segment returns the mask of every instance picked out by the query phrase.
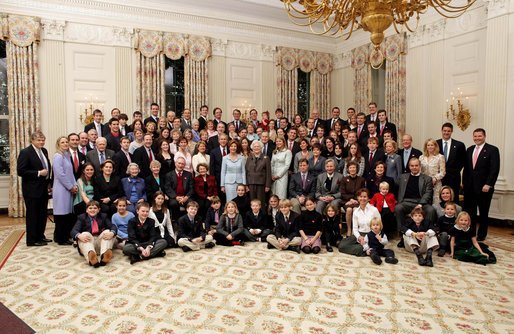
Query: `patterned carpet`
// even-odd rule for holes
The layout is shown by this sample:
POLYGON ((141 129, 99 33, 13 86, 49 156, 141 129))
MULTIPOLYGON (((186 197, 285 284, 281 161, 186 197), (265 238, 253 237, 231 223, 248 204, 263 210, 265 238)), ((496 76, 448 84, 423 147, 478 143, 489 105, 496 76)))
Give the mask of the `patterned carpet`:
MULTIPOLYGON (((398 265, 373 265, 369 258, 350 257, 337 252, 308 255, 267 250, 265 244, 249 244, 242 247, 219 247, 192 253, 170 250, 167 256, 131 266, 117 249, 112 264, 96 269, 88 266, 74 248, 52 245, 47 247, 27 248, 23 239, 0 271, 0 301, 39 333, 76 333, 93 332, 118 333, 376 333, 514 333, 514 253, 495 248, 499 263, 485 267, 436 257, 434 269, 416 265, 414 255, 395 249, 400 261, 398 265)), ((512 244, 512 238, 505 237, 504 244, 512 244)))

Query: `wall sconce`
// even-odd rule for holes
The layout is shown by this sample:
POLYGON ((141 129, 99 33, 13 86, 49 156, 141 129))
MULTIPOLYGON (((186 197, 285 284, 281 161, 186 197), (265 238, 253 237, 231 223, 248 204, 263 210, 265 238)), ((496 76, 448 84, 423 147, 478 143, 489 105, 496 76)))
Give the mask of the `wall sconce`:
POLYGON ((468 101, 470 97, 464 97, 461 89, 457 87, 458 91, 455 97, 452 91, 450 94, 451 98, 446 100, 446 104, 447 106, 445 114, 447 119, 451 121, 456 120, 459 128, 464 131, 469 127, 471 119, 471 115, 468 108, 464 106, 463 100, 468 101), (456 102, 456 107, 454 106, 456 102))
POLYGON ((79 117, 80 121, 84 124, 86 125, 92 122, 93 120, 93 111, 97 109, 103 110, 101 109, 105 108, 103 103, 98 103, 98 97, 92 98, 94 97, 90 96, 84 98, 85 103, 84 104, 80 103, 79 105, 79 109, 81 110, 79 117))

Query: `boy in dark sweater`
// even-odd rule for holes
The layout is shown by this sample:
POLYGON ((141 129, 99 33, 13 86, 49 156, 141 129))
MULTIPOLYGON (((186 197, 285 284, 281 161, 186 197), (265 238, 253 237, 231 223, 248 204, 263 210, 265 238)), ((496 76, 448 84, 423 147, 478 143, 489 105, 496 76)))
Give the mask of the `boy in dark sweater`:
POLYGON ((364 238, 365 243, 363 248, 367 255, 369 255, 374 263, 378 265, 382 264, 381 256, 385 257, 385 262, 392 264, 397 264, 398 262, 393 251, 384 247, 388 242, 386 234, 382 231, 383 225, 381 219, 375 217, 371 220, 370 224, 371 230, 364 238))
POLYGON ((456 204, 450 201, 445 203, 444 210, 444 215, 439 218, 435 227, 439 244, 438 256, 443 257, 449 248, 449 244, 450 238, 449 232, 452 227, 454 227, 456 218, 456 204))
POLYGON ((261 201, 258 199, 252 199, 250 207, 252 209, 243 214, 244 234, 248 241, 266 241, 267 236, 272 233, 271 229, 267 225, 267 220, 265 215, 261 208, 261 201))

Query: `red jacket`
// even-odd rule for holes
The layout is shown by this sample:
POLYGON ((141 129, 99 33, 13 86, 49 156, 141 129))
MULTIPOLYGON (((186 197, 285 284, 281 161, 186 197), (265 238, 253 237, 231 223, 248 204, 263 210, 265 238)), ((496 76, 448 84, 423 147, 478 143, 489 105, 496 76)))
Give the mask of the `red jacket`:
MULTIPOLYGON (((379 193, 375 193, 375 194, 370 201, 370 205, 371 204, 377 208, 379 212, 383 212, 382 211, 384 204, 384 196, 378 192, 379 193)), ((393 193, 388 193, 385 197, 385 201, 386 201, 390 211, 394 212, 395 208, 396 200, 393 193)))
POLYGON ((201 176, 196 176, 194 179, 194 191, 197 196, 203 199, 204 199, 208 196, 218 196, 216 181, 215 177, 212 175, 207 175, 207 177, 208 193, 206 194, 204 190, 204 184, 203 177, 201 176))

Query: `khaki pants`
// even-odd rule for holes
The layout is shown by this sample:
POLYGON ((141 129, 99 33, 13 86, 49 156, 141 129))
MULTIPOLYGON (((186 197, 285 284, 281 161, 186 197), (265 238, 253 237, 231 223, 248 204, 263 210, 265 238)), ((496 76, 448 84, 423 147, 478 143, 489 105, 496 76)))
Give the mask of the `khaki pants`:
POLYGON ((429 236, 431 237, 425 236, 420 242, 418 239, 405 235, 403 236, 404 240, 405 249, 410 252, 414 252, 413 248, 419 247, 419 250, 421 254, 426 253, 427 250, 433 248, 431 249, 436 250, 439 248, 439 244, 436 236, 429 236))
POLYGON ((91 251, 95 251, 96 254, 101 256, 103 254, 109 249, 112 249, 116 238, 111 238, 113 239, 107 240, 103 239, 103 234, 111 231, 104 230, 99 236, 95 237, 89 233, 85 232, 92 240, 89 242, 84 242, 77 240, 80 251, 85 258, 89 264, 88 253, 91 251))
MULTIPOLYGON (((266 241, 276 248, 280 250, 282 250, 282 249, 277 238, 274 234, 270 234, 266 239, 266 241)), ((287 246, 300 246, 302 242, 301 238, 299 237, 295 237, 291 240, 290 240, 287 246)))
POLYGON ((182 238, 178 240, 178 246, 181 247, 185 246, 195 251, 198 250, 205 248, 205 245, 209 243, 214 243, 214 238, 210 235, 208 234, 203 242, 199 243, 194 243, 190 241, 186 238, 182 238))

